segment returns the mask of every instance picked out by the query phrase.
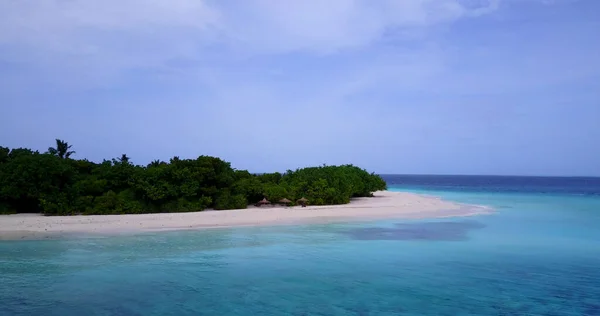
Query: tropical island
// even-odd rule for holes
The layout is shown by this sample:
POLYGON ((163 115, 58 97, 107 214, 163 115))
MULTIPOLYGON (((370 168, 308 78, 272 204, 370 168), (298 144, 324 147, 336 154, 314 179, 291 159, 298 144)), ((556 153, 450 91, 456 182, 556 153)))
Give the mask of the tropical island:
POLYGON ((144 166, 134 165, 127 155, 97 163, 84 159, 73 159, 74 150, 67 142, 58 139, 55 146, 42 153, 29 149, 0 147, 0 215, 0 240, 42 239, 72 236, 105 235, 175 230, 289 224, 303 224, 391 218, 423 218, 473 215, 489 212, 485 208, 446 201, 438 198, 410 193, 386 191, 387 185, 382 177, 352 165, 308 167, 282 173, 253 174, 245 170, 236 170, 227 162, 215 157, 201 156, 195 159, 171 158, 169 162, 154 161, 144 166))
POLYGON ((385 181, 379 176, 352 165, 308 167, 282 173, 253 174, 245 170, 236 170, 227 162, 215 157, 201 156, 195 159, 180 159, 177 155, 167 162, 156 160, 144 166, 132 164, 127 155, 97 163, 84 159, 73 159, 75 152, 67 142, 57 139, 55 145, 43 153, 25 148, 10 149, 0 146, 0 214, 27 213, 40 213, 46 215, 89 215, 194 212, 210 209, 218 210, 243 209, 250 205, 268 201, 281 202, 290 206, 299 203, 307 203, 311 205, 336 205, 349 203, 351 198, 372 196, 373 192, 387 189, 385 181))

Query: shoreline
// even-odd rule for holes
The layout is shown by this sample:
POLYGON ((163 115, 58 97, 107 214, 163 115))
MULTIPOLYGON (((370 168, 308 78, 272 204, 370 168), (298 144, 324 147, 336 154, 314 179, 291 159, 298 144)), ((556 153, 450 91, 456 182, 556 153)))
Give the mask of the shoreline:
POLYGON ((216 211, 210 210, 199 212, 108 215, 46 216, 35 214, 0 215, 0 240, 37 240, 92 236, 108 236, 151 232, 261 226, 313 224, 359 221, 366 221, 382 219, 419 219, 468 216, 488 214, 493 210, 484 206, 463 204, 444 200, 438 197, 402 192, 381 191, 375 192, 372 198, 356 198, 346 205, 309 206, 304 208, 299 206, 291 207, 276 206, 250 207, 246 209, 216 211))

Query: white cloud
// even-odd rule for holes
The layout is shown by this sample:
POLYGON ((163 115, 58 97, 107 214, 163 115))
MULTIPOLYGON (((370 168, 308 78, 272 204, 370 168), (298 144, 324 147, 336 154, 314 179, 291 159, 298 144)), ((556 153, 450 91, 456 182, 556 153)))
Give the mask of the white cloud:
POLYGON ((0 44, 24 44, 32 48, 57 50, 71 53, 90 54, 105 46, 105 36, 125 37, 131 35, 158 40, 169 46, 169 34, 176 40, 186 40, 201 44, 212 43, 216 40, 227 46, 246 50, 275 52, 301 50, 316 52, 328 52, 367 45, 380 39, 389 30, 430 26, 464 17, 481 14, 496 7, 499 0, 478 1, 478 5, 472 7, 472 1, 458 0, 333 0, 325 1, 315 0, 293 1, 268 0, 222 1, 188 0, 112 0, 98 1, 76 0, 21 0, 0 2, 0 44))
POLYGON ((135 0, 117 0, 97 1, 75 0, 25 0, 13 1, 9 0, 0 2, 0 42, 37 42, 41 45, 50 45, 49 39, 63 38, 67 39, 83 35, 89 31, 130 31, 147 32, 160 27, 187 27, 197 29, 204 29, 217 22, 218 18, 218 13, 206 5, 205 1, 187 0, 153 1, 135 0))
POLYGON ((349 0, 338 0, 322 1, 318 0, 292 1, 257 0, 241 2, 236 6, 236 12, 230 15, 223 14, 224 26, 234 44, 241 45, 246 49, 278 52, 300 50, 320 53, 329 52, 350 48, 362 47, 380 39, 388 32, 397 29, 402 30, 425 27, 471 15, 476 15, 487 9, 495 7, 497 0, 486 1, 485 5, 472 9, 454 0, 385 0, 381 1, 349 0))
MULTIPOLYGON (((464 18, 484 14, 496 8, 499 0, 317 0, 288 1, 276 0, 240 0, 228 1, 206 0, 110 0, 97 1, 78 0, 0 0, 0 60, 26 65, 32 74, 4 75, 3 81, 15 85, 27 86, 21 81, 39 80, 41 84, 50 84, 70 89, 121 84, 133 70, 189 77, 214 84, 215 79, 206 73, 225 72, 231 60, 298 52, 312 56, 368 49, 379 42, 427 38, 428 28, 464 18), (191 61, 195 67, 173 67, 173 61, 191 61)), ((373 65, 383 70, 387 66, 373 65)), ((414 56, 422 55, 420 50, 414 56)))
MULTIPOLYGON (((162 74, 179 75, 214 84, 216 80, 209 73, 228 72, 227 66, 232 60, 297 52, 313 56, 369 49, 380 42, 404 40, 426 39, 429 28, 464 18, 485 14, 497 8, 499 0, 304 0, 300 1, 268 0, 107 0, 99 1, 77 0, 0 0, 0 60, 19 63, 32 69, 32 76, 5 77, 3 81, 15 83, 33 77, 42 82, 70 88, 119 85, 131 71, 149 71, 162 74), (173 60, 191 61, 195 67, 173 67, 173 60)), ((429 56, 429 52, 418 50, 398 61, 413 60, 420 55, 429 56)), ((372 75, 376 68, 389 73, 386 65, 377 64, 366 71, 372 75)), ((359 86, 372 84, 361 78, 359 86)), ((348 89, 353 84, 343 83, 342 89, 348 89)), ((356 68, 370 67, 359 64, 356 68)))
MULTIPOLYGON (((341 100, 355 92, 380 87, 427 88, 432 83, 441 90, 453 89, 464 90, 462 82, 480 82, 478 74, 486 72, 490 87, 503 86, 494 82, 494 77, 519 86, 522 80, 510 80, 513 72, 476 57, 473 52, 477 45, 465 47, 463 55, 457 56, 451 43, 439 44, 437 36, 430 36, 437 28, 457 20, 489 14, 499 9, 501 0, 307 0, 300 1, 268 0, 110 0, 98 1, 76 0, 0 0, 0 60, 20 62, 28 66, 38 79, 55 85, 100 86, 107 84, 118 85, 134 70, 170 77, 179 76, 228 91, 232 83, 244 84, 250 81, 262 80, 264 85, 275 87, 278 81, 271 74, 280 70, 261 65, 247 75, 240 75, 232 64, 254 63, 257 58, 297 53, 314 58, 355 55, 333 73, 318 72, 314 78, 305 77, 305 85, 327 85, 324 100, 341 100), (444 82, 453 78, 451 61, 457 59, 470 59, 481 64, 475 71, 475 79, 467 71, 458 81, 444 82), (385 53, 385 45, 393 46, 392 53, 385 53), (179 62, 185 66, 175 66, 179 62)), ((1 81, 17 86, 31 77, 21 73, 12 77, 5 74, 1 81)), ((542 69, 553 60, 541 63, 545 55, 542 51, 531 64, 538 64, 542 69)), ((499 53, 496 47, 487 47, 491 59, 499 53)), ((509 3, 516 3, 522 0, 502 0, 509 3)), ((543 0, 526 0, 538 3, 543 0)), ((572 0, 556 0, 561 3, 572 0)))
MULTIPOLYGON (((100 147, 132 150, 131 155, 143 159, 176 153, 190 157, 202 152, 241 160, 233 165, 258 170, 269 163, 279 168, 333 161, 339 163, 348 157, 373 161, 385 160, 380 148, 387 148, 387 152, 412 151, 427 139, 430 147, 456 145, 450 140, 482 131, 480 141, 497 126, 485 123, 496 120, 511 96, 494 103, 491 94, 508 95, 534 89, 558 91, 546 87, 597 75, 600 64, 596 55, 595 26, 557 9, 550 23, 535 12, 524 25, 517 24, 546 0, 463 0, 65 0, 0 0, 0 93, 0 100, 9 111, 1 117, 0 132, 24 139, 46 144, 56 135, 81 144, 92 138, 95 142, 77 152, 106 157, 114 153, 98 152, 100 147), (483 117, 463 118, 468 104, 473 108, 488 104, 492 111, 466 111, 483 117), (476 20, 501 10, 500 18, 478 24, 476 20), (515 20, 502 19, 523 8, 515 20), (475 23, 449 27, 470 18, 475 23), (42 126, 46 136, 34 132, 42 126), (468 99, 479 92, 485 97, 468 99), (158 142, 162 147, 149 153, 158 142), (301 151, 296 144, 306 144, 301 151)), ((597 99, 595 92, 589 92, 588 99, 597 99)), ((572 0, 555 0, 562 4, 572 0)))

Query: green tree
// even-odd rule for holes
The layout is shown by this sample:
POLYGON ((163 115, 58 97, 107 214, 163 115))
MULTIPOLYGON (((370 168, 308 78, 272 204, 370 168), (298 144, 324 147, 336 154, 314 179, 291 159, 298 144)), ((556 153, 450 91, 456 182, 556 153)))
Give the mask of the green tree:
POLYGON ((74 154, 75 154, 75 151, 70 151, 72 145, 70 145, 66 142, 59 139, 56 139, 56 147, 50 147, 48 148, 48 152, 49 154, 57 156, 63 159, 71 158, 69 157, 74 154))
POLYGON ((254 204, 264 197, 274 202, 284 198, 295 200, 305 196, 312 205, 342 204, 350 202, 351 198, 371 196, 373 192, 386 189, 386 182, 379 176, 352 165, 311 167, 288 171, 284 173, 252 174, 245 170, 234 170, 228 162, 215 157, 200 156, 195 159, 183 159, 176 156, 166 162, 156 160, 145 166, 134 165, 127 155, 97 163, 86 160, 68 159, 74 153, 68 143, 57 139, 56 147, 51 148, 44 154, 25 148, 10 149, 0 146, 0 213, 39 212, 48 215, 141 213, 148 212, 180 212, 201 211, 208 208, 221 209, 245 208, 249 203, 254 204))
POLYGON ((126 154, 122 154, 122 155, 118 160, 119 163, 124 164, 129 164, 130 160, 130 156, 129 158, 126 154))
POLYGON ((6 147, 1 147, 0 145, 0 164, 8 161, 9 157, 10 149, 6 147))

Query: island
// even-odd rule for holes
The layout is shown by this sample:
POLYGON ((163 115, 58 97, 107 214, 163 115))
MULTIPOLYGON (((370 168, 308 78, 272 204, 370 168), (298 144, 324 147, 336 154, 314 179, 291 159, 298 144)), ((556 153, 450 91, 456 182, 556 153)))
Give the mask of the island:
POLYGON ((70 144, 56 139, 56 145, 42 153, 29 149, 0 147, 0 214, 11 214, 0 218, 0 239, 16 239, 54 236, 72 233, 109 233, 275 224, 320 222, 358 219, 396 217, 412 218, 469 215, 485 211, 480 208, 468 206, 416 194, 386 191, 387 185, 381 176, 352 165, 306 167, 284 172, 254 174, 247 171, 235 169, 227 162, 215 157, 201 156, 195 159, 171 158, 168 162, 156 160, 146 165, 134 165, 127 155, 97 163, 84 159, 74 159, 70 144))

